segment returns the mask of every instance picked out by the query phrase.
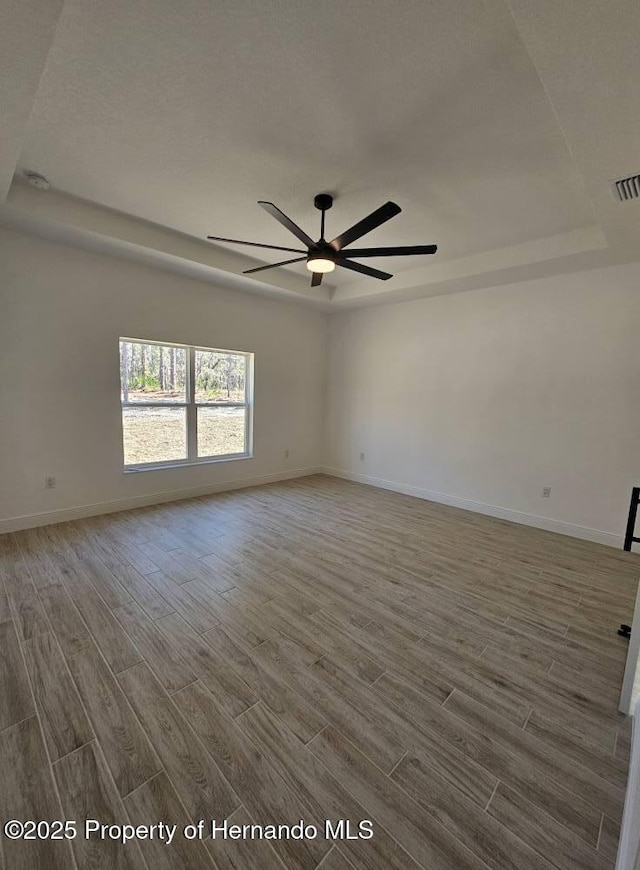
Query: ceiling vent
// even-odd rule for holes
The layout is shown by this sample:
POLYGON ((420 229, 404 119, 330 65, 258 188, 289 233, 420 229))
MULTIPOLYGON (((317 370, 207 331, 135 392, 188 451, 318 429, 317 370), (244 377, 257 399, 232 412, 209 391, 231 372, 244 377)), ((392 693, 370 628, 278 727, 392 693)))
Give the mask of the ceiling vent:
POLYGON ((618 200, 622 202, 635 199, 640 199, 640 175, 636 174, 628 177, 616 180, 611 183, 615 195, 618 200))

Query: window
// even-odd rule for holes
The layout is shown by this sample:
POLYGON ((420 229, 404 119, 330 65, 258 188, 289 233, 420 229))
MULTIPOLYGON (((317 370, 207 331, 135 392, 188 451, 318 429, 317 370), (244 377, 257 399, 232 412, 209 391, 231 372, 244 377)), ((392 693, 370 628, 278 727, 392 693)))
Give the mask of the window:
POLYGON ((127 470, 246 457, 251 456, 252 407, 251 394, 253 354, 168 344, 121 338, 120 343, 120 363, 124 464, 127 470))

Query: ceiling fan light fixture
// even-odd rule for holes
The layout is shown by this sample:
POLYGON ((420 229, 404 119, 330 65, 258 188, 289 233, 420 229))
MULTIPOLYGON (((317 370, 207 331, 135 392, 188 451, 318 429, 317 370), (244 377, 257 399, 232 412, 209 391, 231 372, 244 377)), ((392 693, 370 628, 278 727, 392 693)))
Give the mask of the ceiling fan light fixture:
POLYGON ((323 273, 321 274, 332 272, 335 268, 335 263, 333 260, 322 257, 317 257, 313 258, 309 258, 306 265, 308 270, 315 273, 323 273))

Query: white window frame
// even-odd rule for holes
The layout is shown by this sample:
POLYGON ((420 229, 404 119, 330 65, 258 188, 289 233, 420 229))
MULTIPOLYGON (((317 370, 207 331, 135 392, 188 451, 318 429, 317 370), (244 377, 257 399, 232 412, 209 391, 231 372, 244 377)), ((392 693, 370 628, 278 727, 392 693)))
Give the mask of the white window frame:
MULTIPOLYGON (((177 348, 186 351, 186 400, 182 402, 125 402, 121 400, 121 426, 123 422, 123 410, 127 408, 184 408, 186 417, 186 435, 187 457, 182 459, 142 463, 128 465, 124 463, 124 436, 122 440, 123 460, 123 469, 125 473, 248 459, 253 458, 253 380, 254 354, 248 352, 207 347, 196 345, 187 345, 171 342, 123 337, 119 337, 118 358, 120 362, 120 342, 126 342, 132 344, 160 346, 170 348, 177 348), (203 402, 199 403, 195 401, 195 360, 197 351, 211 352, 245 357, 245 402, 203 402), (197 456, 197 437, 198 415, 197 410, 200 407, 244 408, 245 412, 245 452, 202 457, 197 456)), ((120 388, 122 396, 122 382, 120 388)))

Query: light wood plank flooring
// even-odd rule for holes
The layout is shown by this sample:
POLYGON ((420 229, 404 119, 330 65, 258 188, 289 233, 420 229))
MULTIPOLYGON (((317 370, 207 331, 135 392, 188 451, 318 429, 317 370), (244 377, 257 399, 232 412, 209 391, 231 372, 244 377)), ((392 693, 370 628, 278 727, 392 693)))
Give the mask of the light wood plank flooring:
POLYGON ((616 711, 627 643, 615 633, 620 622, 630 622, 640 568, 638 556, 336 479, 319 476, 0 536, 0 816, 4 819, 96 818, 110 824, 227 819, 236 824, 296 823, 301 818, 322 828, 325 819, 373 820, 374 839, 248 841, 148 840, 123 846, 113 842, 26 842, 1 839, 0 866, 7 870, 128 868, 250 870, 353 870, 611 868, 614 862, 626 780, 630 726, 616 711))

